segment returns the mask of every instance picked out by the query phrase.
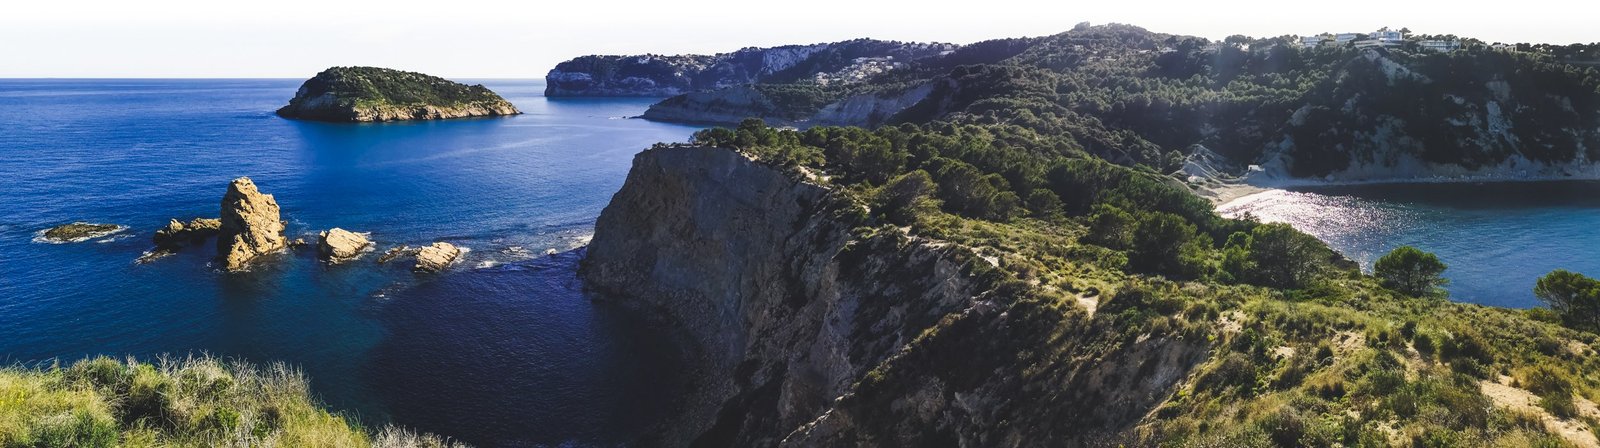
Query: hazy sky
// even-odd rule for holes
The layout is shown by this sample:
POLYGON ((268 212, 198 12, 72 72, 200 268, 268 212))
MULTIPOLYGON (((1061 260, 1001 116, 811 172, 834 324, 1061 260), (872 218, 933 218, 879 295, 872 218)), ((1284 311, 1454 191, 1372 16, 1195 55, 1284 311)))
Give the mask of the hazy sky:
POLYGON ((742 47, 832 41, 861 37, 898 40, 967 43, 991 38, 1048 35, 1068 30, 1077 22, 1136 24, 1155 31, 1218 38, 1233 34, 1259 36, 1406 27, 1421 33, 1453 33, 1492 41, 1569 43, 1600 41, 1600 29, 1589 22, 1600 15, 1600 2, 1540 0, 1506 1, 1315 0, 1175 1, 1031 1, 1009 0, 920 1, 810 0, 775 2, 751 0, 563 1, 553 2, 481 0, 385 1, 287 0, 241 2, 228 0, 8 0, 0 4, 0 77, 306 77, 332 65, 375 65, 459 78, 479 77, 540 78, 557 62, 584 54, 715 53, 742 47))

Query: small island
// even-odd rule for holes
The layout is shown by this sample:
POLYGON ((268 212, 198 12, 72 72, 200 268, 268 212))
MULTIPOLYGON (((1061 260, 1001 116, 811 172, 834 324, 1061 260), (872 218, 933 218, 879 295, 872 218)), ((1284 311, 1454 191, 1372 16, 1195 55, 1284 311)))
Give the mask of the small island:
POLYGON ((482 85, 466 85, 426 74, 373 67, 332 67, 303 83, 289 104, 277 110, 278 115, 286 118, 338 122, 377 122, 517 115, 521 113, 513 104, 482 85))

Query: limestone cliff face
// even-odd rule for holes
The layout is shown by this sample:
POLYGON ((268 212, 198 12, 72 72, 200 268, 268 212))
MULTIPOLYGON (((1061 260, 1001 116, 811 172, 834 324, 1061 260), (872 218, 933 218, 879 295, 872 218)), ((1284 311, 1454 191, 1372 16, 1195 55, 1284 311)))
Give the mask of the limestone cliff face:
POLYGON ((342 122, 374 122, 441 119, 516 115, 521 113, 515 106, 482 85, 470 86, 419 73, 371 67, 333 67, 304 82, 289 103, 277 111, 278 115, 288 118, 342 122))
POLYGON ((1125 427, 1158 403, 1197 359, 1205 347, 1166 335, 1150 335, 1129 346, 1106 341, 1132 338, 1088 324, 1084 312, 1017 300, 1025 290, 997 288, 1003 276, 966 247, 909 237, 891 227, 873 227, 859 205, 799 174, 773 168, 731 150, 708 148, 660 148, 638 154, 626 183, 600 217, 580 273, 600 298, 654 316, 686 337, 696 382, 673 421, 663 423, 649 444, 668 446, 831 446, 848 445, 919 446, 957 441, 989 447, 1065 439, 1125 427), (1056 365, 1041 375, 1025 375, 1030 364, 1056 365), (1070 386, 1076 391, 1041 393, 1026 390, 1070 386))
POLYGON ((858 39, 844 42, 745 49, 712 55, 687 55, 583 56, 559 64, 547 74, 546 97, 604 96, 667 97, 694 92, 732 87, 756 83, 785 83, 802 81, 829 84, 856 82, 877 74, 908 68, 917 61, 943 55, 959 47, 951 44, 899 42, 858 39))
POLYGON ((641 117, 650 120, 681 123, 697 123, 731 125, 748 118, 761 118, 771 125, 800 127, 821 126, 859 126, 870 127, 888 123, 893 117, 924 100, 933 90, 934 83, 929 82, 898 90, 855 94, 827 103, 819 108, 806 108, 785 104, 764 93, 758 87, 742 86, 709 91, 693 92, 666 99, 651 106, 641 117))
POLYGON ((219 257, 225 270, 232 271, 242 270, 257 257, 284 249, 288 244, 284 234, 285 224, 280 215, 280 209, 272 195, 261 193, 253 182, 246 176, 233 180, 221 202, 220 225, 217 244, 219 257))

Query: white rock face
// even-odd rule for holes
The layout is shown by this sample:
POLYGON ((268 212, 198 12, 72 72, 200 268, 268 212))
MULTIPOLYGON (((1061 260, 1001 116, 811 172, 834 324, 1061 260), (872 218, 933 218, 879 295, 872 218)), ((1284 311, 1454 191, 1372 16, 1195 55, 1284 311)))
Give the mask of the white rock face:
POLYGON ((456 261, 464 251, 454 245, 446 242, 436 242, 429 246, 421 248, 417 253, 414 271, 427 273, 443 271, 456 261))
POLYGON ((218 235, 218 252, 224 269, 230 271, 241 270, 252 260, 262 255, 284 249, 288 243, 284 235, 285 223, 281 219, 279 206, 272 195, 261 193, 253 182, 247 177, 241 177, 232 181, 221 203, 220 218, 220 229, 218 235))
POLYGON ((366 249, 372 246, 371 241, 364 235, 338 228, 334 228, 320 233, 319 256, 327 261, 338 263, 356 258, 366 249))

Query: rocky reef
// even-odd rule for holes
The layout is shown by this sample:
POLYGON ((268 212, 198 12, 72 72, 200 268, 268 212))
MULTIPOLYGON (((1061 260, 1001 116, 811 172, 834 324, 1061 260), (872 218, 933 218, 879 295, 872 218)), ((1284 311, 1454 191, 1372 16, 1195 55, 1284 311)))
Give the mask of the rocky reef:
POLYGON ((745 49, 713 55, 688 55, 584 56, 559 64, 547 74, 546 97, 601 96, 665 97, 700 91, 732 87, 755 83, 783 83, 803 81, 825 84, 840 84, 858 82, 873 76, 910 67, 918 61, 943 55, 959 47, 951 44, 913 43, 859 39, 844 42, 745 49))
POLYGON ((1114 430, 1138 419, 1197 361, 1205 346, 1158 334, 1133 345, 1107 351, 1099 339, 1122 337, 1112 330, 1090 335, 1082 310, 1041 312, 1016 289, 1010 289, 990 263, 963 246, 907 236, 895 227, 873 227, 860 205, 798 173, 770 167, 729 149, 663 147, 638 154, 626 182, 600 217, 580 274, 604 299, 655 317, 685 335, 698 382, 688 394, 682 411, 645 444, 716 446, 954 445, 960 442, 976 446, 1015 445, 1026 435, 1042 436, 1029 442, 1080 440, 1086 434, 1114 430), (1162 373, 1065 393, 1030 396, 1021 390, 1047 382, 1080 383, 1113 381, 1133 365, 1162 373), (1065 367, 1058 375, 1020 377, 1024 364, 1074 358, 1097 361, 1065 367), (1046 327, 1066 330, 1079 340, 1050 345, 1029 331, 1046 327), (1049 425, 1083 425, 1082 429, 1049 435, 1049 425))
POLYGON ((102 224, 83 222, 75 222, 46 229, 39 234, 39 240, 48 242, 57 243, 80 242, 113 234, 126 229, 126 227, 113 224, 102 224))
POLYGON ((286 118, 341 122, 374 122, 516 115, 521 113, 514 105, 482 85, 467 85, 419 73, 372 67, 332 67, 303 83, 289 104, 279 109, 277 114, 286 118))
POLYGON ((157 230, 153 236, 152 241, 158 249, 172 251, 203 242, 206 239, 214 236, 221 230, 221 220, 214 218, 195 218, 186 223, 173 218, 165 228, 157 230))
POLYGON ((248 177, 240 177, 232 181, 221 203, 217 245, 219 257, 226 271, 242 270, 253 260, 263 255, 279 251, 287 247, 288 241, 284 234, 285 222, 281 219, 279 206, 271 194, 262 194, 248 177))

